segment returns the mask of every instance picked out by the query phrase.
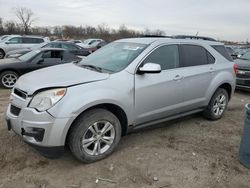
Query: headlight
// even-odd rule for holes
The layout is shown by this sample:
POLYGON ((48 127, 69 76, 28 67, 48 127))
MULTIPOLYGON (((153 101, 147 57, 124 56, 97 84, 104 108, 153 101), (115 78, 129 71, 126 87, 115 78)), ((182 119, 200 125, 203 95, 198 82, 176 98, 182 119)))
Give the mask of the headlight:
POLYGON ((247 72, 240 70, 238 70, 237 73, 240 74, 245 74, 247 72))
POLYGON ((52 89, 40 92, 33 97, 31 102, 29 106, 29 107, 37 109, 39 111, 43 111, 47 110, 53 106, 64 96, 66 92, 66 88, 58 88, 56 89, 52 89))

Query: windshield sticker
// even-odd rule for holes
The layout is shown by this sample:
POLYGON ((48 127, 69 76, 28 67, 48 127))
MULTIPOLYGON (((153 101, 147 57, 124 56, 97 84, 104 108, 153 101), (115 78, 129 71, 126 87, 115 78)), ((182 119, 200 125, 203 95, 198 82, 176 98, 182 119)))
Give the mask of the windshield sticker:
POLYGON ((141 49, 141 47, 135 46, 124 46, 123 50, 127 50, 138 51, 136 50, 141 49))

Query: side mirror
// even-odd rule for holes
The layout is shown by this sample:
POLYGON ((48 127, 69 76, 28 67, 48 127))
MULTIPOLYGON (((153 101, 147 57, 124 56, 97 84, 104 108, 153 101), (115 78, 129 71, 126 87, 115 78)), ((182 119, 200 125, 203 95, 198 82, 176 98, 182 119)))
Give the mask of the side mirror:
POLYGON ((42 64, 44 61, 44 59, 39 59, 36 64, 42 64))
POLYGON ((153 63, 147 63, 145 64, 141 67, 139 67, 138 72, 139 74, 150 73, 160 73, 161 71, 161 66, 159 64, 153 63))
POLYGON ((5 44, 9 44, 12 43, 8 41, 6 42, 5 43, 5 44))

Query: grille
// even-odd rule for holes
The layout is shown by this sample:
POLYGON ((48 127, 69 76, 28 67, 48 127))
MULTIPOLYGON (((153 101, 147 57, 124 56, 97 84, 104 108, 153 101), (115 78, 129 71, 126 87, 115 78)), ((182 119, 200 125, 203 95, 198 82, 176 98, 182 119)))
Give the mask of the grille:
POLYGON ((27 93, 19 89, 15 88, 14 89, 14 94, 24 99, 26 99, 27 95, 27 93))
POLYGON ((11 105, 10 110, 11 114, 12 114, 16 116, 18 116, 20 113, 21 109, 15 106, 11 105))
POLYGON ((239 78, 250 79, 250 71, 248 70, 238 69, 238 72, 237 77, 239 78), (238 73, 242 72, 241 73, 241 74, 238 73), (242 75, 242 73, 243 73, 243 74, 242 75))

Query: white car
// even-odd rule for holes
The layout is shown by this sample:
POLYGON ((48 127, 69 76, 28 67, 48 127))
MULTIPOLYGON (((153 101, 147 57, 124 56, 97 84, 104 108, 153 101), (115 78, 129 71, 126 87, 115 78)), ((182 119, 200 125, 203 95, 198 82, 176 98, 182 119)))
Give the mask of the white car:
POLYGON ((30 36, 12 35, 9 36, 0 41, 0 59, 4 58, 5 54, 10 51, 20 49, 26 48, 24 49, 30 48, 40 43, 49 42, 49 38, 47 37, 30 36))

